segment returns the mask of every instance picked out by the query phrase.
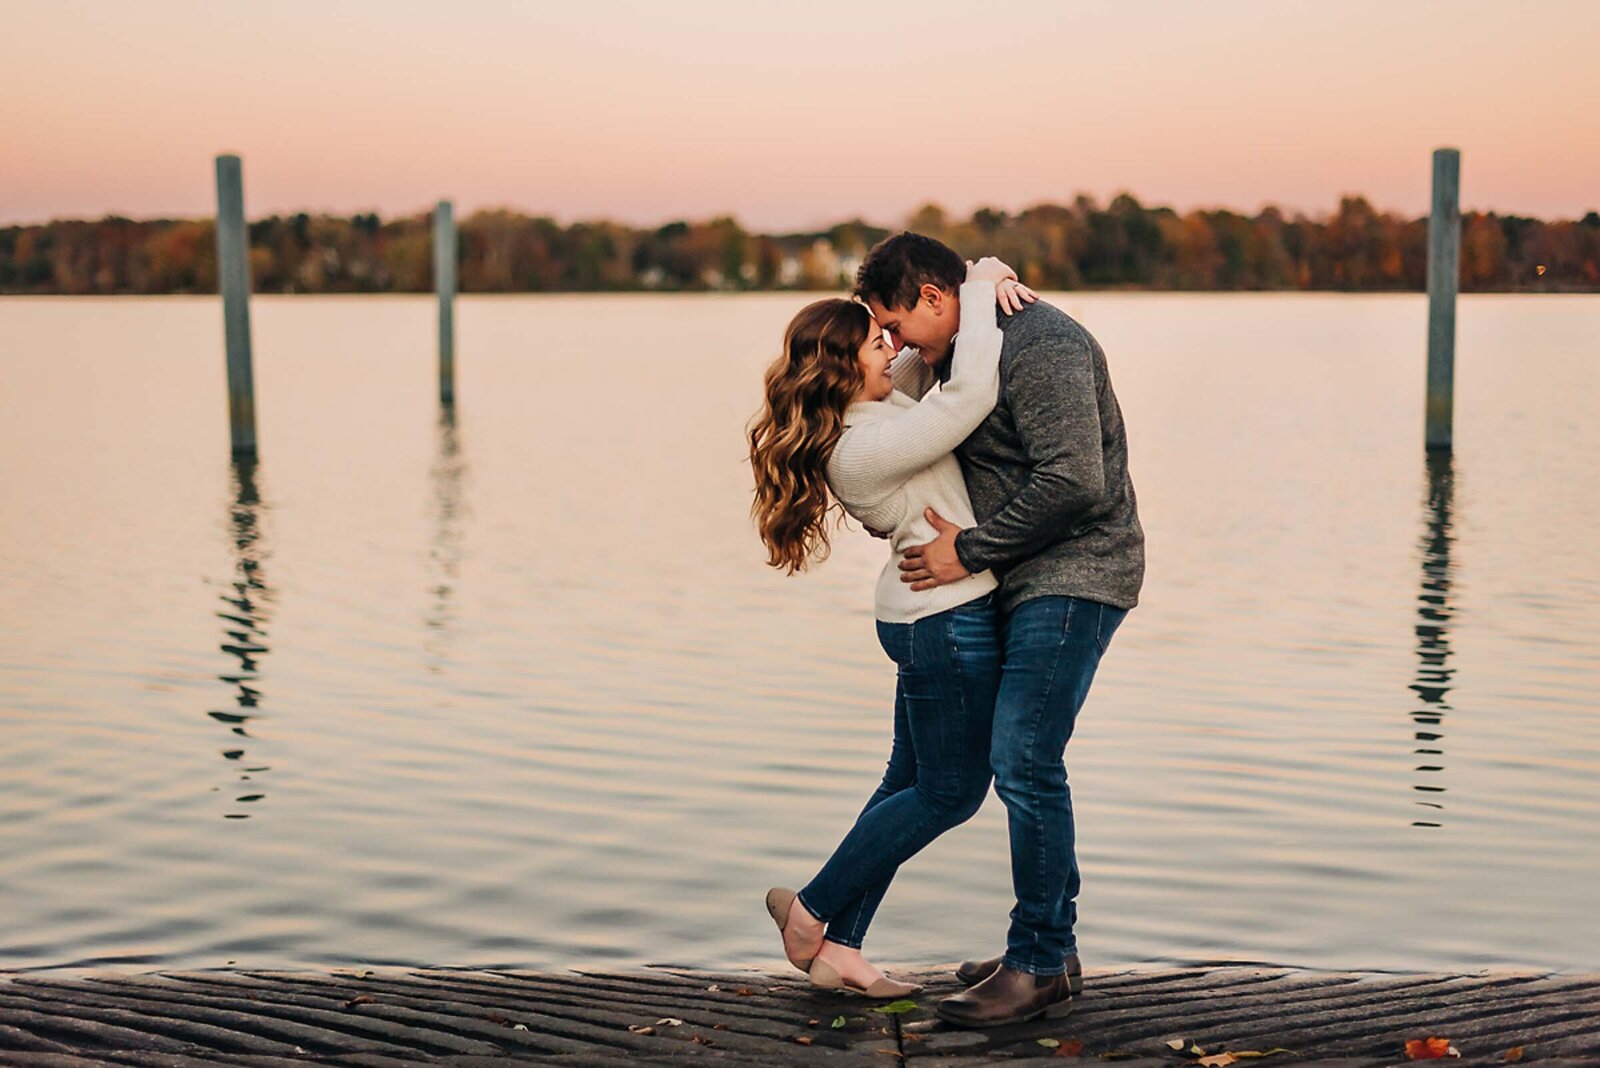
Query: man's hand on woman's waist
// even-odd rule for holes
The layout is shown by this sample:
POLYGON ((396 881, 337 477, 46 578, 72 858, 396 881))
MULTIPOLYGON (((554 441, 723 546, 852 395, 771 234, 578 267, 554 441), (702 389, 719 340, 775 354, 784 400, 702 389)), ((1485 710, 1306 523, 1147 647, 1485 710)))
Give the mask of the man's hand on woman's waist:
POLYGON ((930 507, 925 510, 924 516, 939 534, 934 541, 907 548, 899 565, 902 582, 910 583, 913 590, 928 590, 969 577, 970 573, 958 557, 954 541, 963 528, 946 520, 930 507))

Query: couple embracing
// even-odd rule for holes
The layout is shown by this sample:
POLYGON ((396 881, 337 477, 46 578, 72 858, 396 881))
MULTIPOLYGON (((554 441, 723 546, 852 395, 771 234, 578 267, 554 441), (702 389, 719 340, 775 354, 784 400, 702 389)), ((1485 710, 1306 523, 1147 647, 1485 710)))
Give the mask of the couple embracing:
POLYGON ((1003 954, 962 964, 955 975, 969 989, 937 1004, 938 1016, 959 1026, 995 1026, 1064 1011, 1082 984, 1074 931, 1080 880, 1064 751, 1102 655, 1141 590, 1145 545, 1128 470, 1124 424, 1101 347, 1081 325, 1028 290, 1007 266, 989 257, 971 265, 939 241, 905 232, 874 246, 859 270, 853 300, 821 300, 800 311, 786 331, 782 353, 765 374, 765 404, 748 434, 756 485, 754 515, 771 564, 792 573, 827 553, 829 516, 835 504, 890 542, 890 557, 876 584, 876 632, 898 671, 892 747, 884 778, 830 858, 799 892, 775 887, 766 898, 787 958, 817 985, 877 997, 905 997, 919 988, 887 978, 860 953, 863 937, 898 867, 943 832, 974 816, 992 784, 1007 810, 1015 904, 1003 954))

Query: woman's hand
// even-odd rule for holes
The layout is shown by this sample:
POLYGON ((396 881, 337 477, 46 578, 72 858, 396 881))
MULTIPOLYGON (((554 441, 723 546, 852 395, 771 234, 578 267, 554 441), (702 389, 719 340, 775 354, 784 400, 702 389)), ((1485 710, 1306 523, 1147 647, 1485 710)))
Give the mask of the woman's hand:
POLYGON ((1007 279, 1014 280, 1018 277, 1013 269, 995 257, 983 257, 978 262, 967 261, 967 281, 991 281, 997 284, 1007 279))
POLYGON ((1030 288, 1013 279, 1000 282, 996 288, 996 301, 1001 310, 1008 316, 1022 309, 1024 303, 1031 303, 1037 300, 1037 295, 1030 288))
POLYGON ((985 257, 976 262, 967 261, 967 280, 994 281, 996 288, 996 303, 1008 317, 1021 309, 1025 303, 1031 303, 1037 300, 1037 295, 1028 287, 1020 283, 1014 270, 995 257, 985 257))

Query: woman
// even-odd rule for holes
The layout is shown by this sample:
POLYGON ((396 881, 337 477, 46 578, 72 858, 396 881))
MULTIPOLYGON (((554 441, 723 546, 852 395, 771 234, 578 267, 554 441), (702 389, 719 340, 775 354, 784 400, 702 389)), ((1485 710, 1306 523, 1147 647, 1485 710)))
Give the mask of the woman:
POLYGON ((780 887, 769 892, 766 907, 781 931, 786 957, 818 986, 878 997, 904 997, 919 988, 888 979, 859 952, 865 932, 899 865, 945 831, 969 819, 980 807, 990 785, 989 746, 1001 651, 992 593, 999 583, 988 571, 928 591, 913 591, 900 579, 897 561, 903 547, 930 541, 936 533, 923 515, 928 507, 962 527, 975 523, 954 448, 978 426, 996 403, 1001 336, 992 307, 997 299, 1008 314, 1035 297, 1005 264, 988 257, 969 267, 959 295, 961 316, 948 383, 919 403, 896 391, 889 368, 895 352, 865 305, 838 299, 818 301, 801 310, 786 330, 783 353, 765 372, 765 405, 748 433, 757 487, 753 512, 771 564, 792 574, 828 554, 828 518, 834 502, 873 531, 887 533, 891 552, 875 588, 879 642, 898 667, 893 745, 885 777, 827 863, 799 893, 780 887))

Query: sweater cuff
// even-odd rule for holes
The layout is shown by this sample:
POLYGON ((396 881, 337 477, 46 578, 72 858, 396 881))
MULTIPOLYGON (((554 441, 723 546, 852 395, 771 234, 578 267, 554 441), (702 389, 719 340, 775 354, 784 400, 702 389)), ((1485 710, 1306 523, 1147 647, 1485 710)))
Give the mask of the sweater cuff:
POLYGON ((987 306, 992 317, 995 310, 997 285, 991 281, 981 279, 962 282, 958 290, 963 316, 969 306, 978 305, 987 306))
POLYGON ((976 574, 989 568, 974 557, 970 536, 974 532, 971 527, 958 532, 954 540, 954 546, 956 554, 963 567, 971 574, 976 574))

